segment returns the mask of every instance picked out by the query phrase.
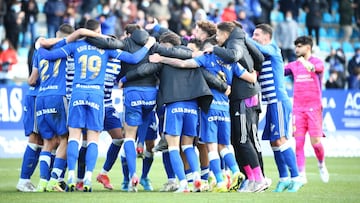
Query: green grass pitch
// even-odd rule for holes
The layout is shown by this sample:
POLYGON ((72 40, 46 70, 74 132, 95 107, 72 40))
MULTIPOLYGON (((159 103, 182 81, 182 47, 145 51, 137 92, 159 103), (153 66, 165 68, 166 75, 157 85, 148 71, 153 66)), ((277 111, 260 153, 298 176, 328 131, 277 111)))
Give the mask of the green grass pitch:
MULTIPOLYGON (((20 171, 21 159, 0 159, 0 202, 8 203, 25 202, 29 203, 34 202, 38 203, 59 202, 79 203, 84 202, 88 203, 95 202, 141 202, 146 203, 154 202, 159 203, 164 202, 168 203, 177 202, 187 203, 194 202, 200 203, 205 202, 227 202, 231 203, 240 202, 285 202, 289 203, 296 202, 342 202, 346 203, 353 202, 360 202, 360 158, 327 158, 326 161, 330 176, 330 181, 326 184, 321 181, 318 171, 316 159, 312 157, 307 158, 307 174, 308 182, 298 193, 275 193, 271 192, 275 187, 278 180, 278 176, 273 157, 264 157, 266 175, 273 180, 273 183, 267 191, 260 193, 213 193, 209 192, 180 194, 158 192, 159 190, 166 181, 166 176, 162 164, 161 156, 156 156, 151 170, 149 175, 155 190, 154 192, 144 192, 139 184, 139 193, 133 193, 121 192, 120 189, 122 178, 119 160, 118 160, 109 174, 112 183, 115 189, 112 191, 105 190, 100 184, 95 181, 96 176, 99 172, 104 162, 104 158, 99 158, 93 176, 93 193, 76 192, 72 193, 25 193, 17 192, 15 187, 17 183, 20 171)), ((32 178, 32 182, 37 185, 39 178, 39 170, 37 168, 32 178)), ((139 158, 137 163, 138 169, 137 175, 141 176, 141 161, 139 158)))

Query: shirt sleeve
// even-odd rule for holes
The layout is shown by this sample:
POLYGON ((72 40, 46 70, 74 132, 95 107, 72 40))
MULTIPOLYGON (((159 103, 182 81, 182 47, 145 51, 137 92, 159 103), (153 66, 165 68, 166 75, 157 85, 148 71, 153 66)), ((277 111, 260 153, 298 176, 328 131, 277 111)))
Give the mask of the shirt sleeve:
POLYGON ((114 58, 116 58, 124 62, 131 64, 136 64, 140 62, 146 55, 148 53, 149 49, 145 47, 143 47, 137 51, 133 53, 128 53, 130 52, 119 50, 121 49, 110 51, 110 56, 114 58))
POLYGON ((65 58, 70 55, 72 47, 73 44, 71 43, 59 48, 57 48, 52 50, 48 50, 42 47, 38 49, 38 52, 42 57, 43 58, 47 60, 53 60, 61 58, 65 58))

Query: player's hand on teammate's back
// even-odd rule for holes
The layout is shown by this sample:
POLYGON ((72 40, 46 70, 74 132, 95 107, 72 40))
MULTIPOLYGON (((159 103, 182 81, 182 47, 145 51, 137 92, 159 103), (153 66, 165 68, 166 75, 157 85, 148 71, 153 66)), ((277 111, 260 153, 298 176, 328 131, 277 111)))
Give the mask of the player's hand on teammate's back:
POLYGON ((149 61, 152 63, 159 63, 160 62, 162 57, 158 54, 156 53, 157 54, 153 54, 149 56, 149 61))

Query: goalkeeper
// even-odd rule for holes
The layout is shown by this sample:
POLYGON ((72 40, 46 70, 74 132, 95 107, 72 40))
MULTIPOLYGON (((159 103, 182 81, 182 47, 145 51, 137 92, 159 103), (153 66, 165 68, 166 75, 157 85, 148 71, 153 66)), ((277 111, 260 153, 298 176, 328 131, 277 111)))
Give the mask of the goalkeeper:
POLYGON ((294 43, 296 47, 295 50, 298 60, 290 63, 285 66, 285 75, 293 75, 294 80, 293 99, 293 133, 296 143, 296 152, 297 164, 303 184, 307 182, 305 170, 305 159, 304 150, 305 136, 307 132, 310 136, 310 140, 316 156, 318 160, 318 165, 322 181, 326 183, 329 181, 329 174, 325 165, 325 161, 324 148, 321 140, 324 136, 322 126, 322 92, 321 81, 324 69, 324 63, 319 58, 312 56, 311 52, 313 43, 312 38, 305 36, 301 36, 296 39, 294 43))

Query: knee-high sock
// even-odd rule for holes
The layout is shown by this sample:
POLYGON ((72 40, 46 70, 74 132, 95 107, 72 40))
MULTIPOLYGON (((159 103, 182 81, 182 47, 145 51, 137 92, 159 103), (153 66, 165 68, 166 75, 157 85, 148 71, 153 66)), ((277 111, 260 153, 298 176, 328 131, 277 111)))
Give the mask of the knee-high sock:
POLYGON ((94 142, 89 142, 87 147, 86 158, 85 163, 86 161, 86 171, 94 172, 93 171, 95 167, 96 163, 96 162, 98 155, 98 144, 94 142))
POLYGON ((235 159, 235 155, 227 148, 224 148, 224 149, 220 151, 220 156, 224 159, 226 166, 228 166, 232 172, 233 174, 240 171, 240 170, 237 163, 235 159))
POLYGON ((75 181, 73 175, 74 177, 74 173, 76 165, 79 155, 78 147, 79 145, 78 141, 73 139, 71 139, 68 141, 67 154, 67 163, 69 172, 68 175, 68 180, 70 180, 75 181))
POLYGON ((209 166, 203 166, 199 169, 201 170, 200 176, 201 174, 201 179, 204 180, 208 180, 209 174, 209 166))
POLYGON ((174 179, 176 178, 174 170, 173 171, 170 159, 169 152, 168 150, 162 152, 162 157, 163 163, 168 179, 174 179))
POLYGON ((260 166, 258 166, 252 169, 254 175, 255 181, 260 182, 262 182, 264 179, 264 177, 260 166))
POLYGON ((296 146, 296 155, 297 165, 300 173, 301 172, 305 172, 305 165, 306 163, 304 151, 305 137, 306 136, 295 136, 296 146))
POLYGON ((182 149, 185 155, 189 165, 192 173, 197 173, 200 171, 200 165, 198 159, 198 157, 195 151, 195 149, 193 145, 184 145, 183 144, 182 149))
POLYGON ((282 153, 284 160, 290 171, 291 178, 298 177, 298 170, 296 162, 296 157, 294 151, 291 147, 289 143, 290 142, 287 142, 285 143, 279 147, 281 153, 282 153))
POLYGON ((210 168, 214 175, 217 183, 220 183, 224 181, 223 179, 223 175, 221 167, 220 158, 219 154, 215 151, 213 151, 208 153, 210 165, 210 168))
POLYGON ((21 179, 30 179, 33 173, 34 172, 38 162, 41 149, 37 144, 29 143, 28 144, 24 152, 22 166, 20 176, 21 179))
POLYGON ((279 176, 282 180, 282 178, 287 178, 289 177, 286 163, 280 150, 279 147, 272 147, 272 148, 274 155, 275 163, 276 163, 279 174, 279 176))
POLYGON ((168 147, 170 160, 172 168, 179 180, 180 181, 186 180, 184 169, 184 167, 180 154, 178 147, 168 147))
POLYGON ((247 165, 243 167, 248 180, 250 181, 254 181, 255 179, 255 177, 252 170, 250 165, 247 165))
POLYGON ((107 152, 106 160, 103 166, 103 170, 107 172, 110 171, 116 160, 118 156, 120 149, 121 145, 120 144, 120 139, 113 139, 113 140, 107 152))
POLYGON ((149 171, 152 165, 154 159, 153 158, 153 153, 146 151, 145 152, 145 158, 143 159, 143 163, 142 174, 141 178, 147 178, 149 171))
POLYGON ((40 179, 47 180, 51 179, 50 178, 50 174, 51 156, 51 152, 43 151, 41 152, 40 153, 39 159, 40 165, 40 179))
POLYGON ((131 178, 135 175, 136 171, 136 155, 135 144, 135 140, 131 138, 125 138, 124 142, 123 146, 124 145, 125 154, 128 167, 129 173, 129 178, 131 178))
POLYGON ((121 156, 122 169, 124 180, 124 182, 129 182, 130 178, 129 180, 129 172, 127 162, 125 157, 121 156))
POLYGON ((55 158, 54 163, 54 164, 51 174, 51 178, 53 178, 57 180, 59 179, 65 170, 66 166, 66 160, 61 158, 55 158))
MULTIPOLYGON (((86 142, 84 147, 84 145, 82 146, 81 147, 78 154, 79 154, 78 157, 77 164, 78 162, 77 178, 81 180, 82 179, 84 178, 86 165, 85 162, 85 160, 87 148, 86 142)), ((69 169, 70 171, 70 168, 69 169)))
POLYGON ((318 143, 313 145, 313 147, 314 151, 319 163, 323 163, 325 159, 325 156, 323 144, 320 142, 318 143))

